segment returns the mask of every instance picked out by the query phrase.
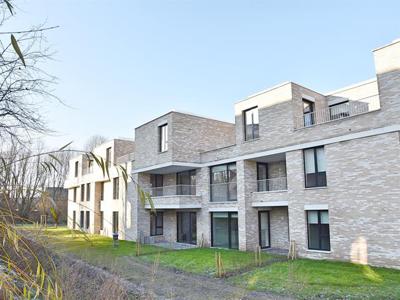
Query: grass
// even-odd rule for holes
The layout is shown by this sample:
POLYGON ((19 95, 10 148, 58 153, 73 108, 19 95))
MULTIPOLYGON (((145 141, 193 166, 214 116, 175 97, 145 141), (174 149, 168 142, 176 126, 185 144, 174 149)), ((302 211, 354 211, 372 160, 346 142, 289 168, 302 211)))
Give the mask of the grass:
POLYGON ((343 262, 326 261, 322 261, 303 259, 293 261, 277 262, 266 267, 260 268, 238 276, 232 277, 229 280, 233 283, 251 290, 266 291, 282 294, 289 294, 303 299, 318 298, 341 299, 400 299, 400 271, 386 268, 376 268, 343 262))
MULTIPOLYGON (((293 261, 274 261, 274 256, 262 252, 262 260, 265 266, 257 268, 254 265, 254 253, 220 249, 206 248, 197 248, 181 250, 170 250, 150 245, 142 245, 141 257, 135 257, 136 243, 129 241, 120 241, 118 247, 113 247, 111 238, 95 235, 88 235, 91 241, 87 241, 82 233, 72 231, 64 227, 47 229, 46 233, 50 238, 53 248, 59 251, 72 253, 85 260, 101 267, 117 267, 125 261, 117 259, 121 257, 127 257, 153 264, 158 256, 160 265, 188 272, 211 276, 215 276, 215 252, 221 253, 225 271, 238 274, 228 278, 229 282, 247 289, 290 295, 302 299, 322 298, 335 299, 400 299, 400 270, 372 267, 342 262, 301 259, 293 261)), ((129 270, 130 273, 136 270, 129 270)))

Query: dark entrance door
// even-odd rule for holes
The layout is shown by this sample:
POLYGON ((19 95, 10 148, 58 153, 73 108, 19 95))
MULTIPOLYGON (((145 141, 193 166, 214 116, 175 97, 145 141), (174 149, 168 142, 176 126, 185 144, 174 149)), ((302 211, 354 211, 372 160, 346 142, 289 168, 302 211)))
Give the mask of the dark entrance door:
POLYGON ((177 212, 177 241, 182 243, 195 244, 197 243, 196 216, 196 212, 177 212))

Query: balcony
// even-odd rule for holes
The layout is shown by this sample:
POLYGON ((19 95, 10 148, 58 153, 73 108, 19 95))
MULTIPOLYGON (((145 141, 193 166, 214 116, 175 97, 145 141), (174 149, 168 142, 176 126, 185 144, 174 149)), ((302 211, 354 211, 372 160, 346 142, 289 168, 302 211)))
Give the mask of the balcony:
POLYGON ((296 117, 295 122, 295 128, 298 129, 309 127, 316 125, 347 118, 363 114, 380 109, 380 104, 379 95, 372 96, 356 100, 352 100, 341 104, 331 106, 327 108, 304 114, 302 116, 296 117))
POLYGON ((257 191, 253 192, 251 196, 252 202, 252 207, 265 207, 284 206, 288 206, 287 185, 287 177, 276 177, 278 178, 273 178, 262 180, 257 180, 257 191))
MULTIPOLYGON (((201 196, 196 196, 196 185, 169 185, 171 186, 166 186, 144 189, 144 191, 149 193, 153 201, 155 209, 196 209, 201 208, 200 199, 201 201, 201 196)), ((150 209, 152 207, 147 203, 144 208, 150 209)))
POLYGON ((278 191, 286 191, 287 189, 287 178, 285 177, 277 177, 279 178, 274 178, 261 180, 257 180, 257 191, 259 192, 278 191))
POLYGON ((226 183, 220 183, 210 184, 210 201, 213 202, 217 202, 236 201, 237 199, 237 183, 235 182, 230 182, 226 183))

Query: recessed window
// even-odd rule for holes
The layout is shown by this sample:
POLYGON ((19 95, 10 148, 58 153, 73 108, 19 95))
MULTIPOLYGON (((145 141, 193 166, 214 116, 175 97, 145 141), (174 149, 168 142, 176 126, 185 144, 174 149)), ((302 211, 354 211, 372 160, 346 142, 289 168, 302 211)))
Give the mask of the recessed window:
POLYGON ((77 200, 77 187, 74 187, 73 190, 73 201, 76 202, 77 200))
POLYGON ((81 184, 81 197, 80 201, 84 201, 85 193, 85 185, 83 184, 81 184))
POLYGON ((113 228, 113 233, 118 233, 119 231, 119 215, 118 211, 114 211, 113 214, 113 224, 112 222, 113 228))
POLYGON ((210 171, 211 173, 210 179, 211 197, 210 201, 214 202, 233 201, 237 201, 237 180, 236 163, 229 163, 231 164, 220 165, 211 167, 210 171))
POLYGON ((308 248, 312 250, 319 250, 330 251, 330 241, 329 218, 329 214, 327 210, 311 210, 307 212, 308 236, 308 248))
POLYGON ((165 125, 159 126, 159 150, 160 152, 164 152, 168 150, 168 124, 163 124, 165 125))
POLYGON ((155 197, 164 195, 163 180, 163 175, 161 174, 150 174, 150 182, 152 187, 150 195, 155 197))
POLYGON ((84 216, 85 212, 84 211, 80 211, 80 228, 81 230, 84 229, 84 216))
POLYGON ((77 161, 75 163, 75 167, 74 172, 75 174, 74 173, 75 177, 79 177, 78 176, 79 162, 77 161))
POLYGON ((76 227, 76 211, 73 211, 73 222, 72 226, 73 224, 73 229, 77 228, 76 227))
POLYGON ((101 201, 104 200, 104 182, 100 182, 100 199, 101 201))
POLYGON ((302 100, 303 104, 303 110, 304 126, 307 127, 315 124, 315 103, 309 100, 304 99, 302 100))
POLYGON ((259 124, 258 107, 256 107, 243 111, 244 123, 244 129, 245 139, 246 141, 251 140, 255 140, 253 139, 259 138, 259 124))
POLYGON ((304 156, 305 186, 306 188, 315 187, 322 187, 327 185, 326 172, 326 167, 324 147, 319 147, 315 148, 305 149, 303 152, 304 156))
POLYGON ((117 177, 115 178, 113 178, 113 199, 119 199, 119 178, 117 177))
POLYGON ((163 235, 163 212, 157 212, 155 213, 151 213, 150 216, 150 235, 152 236, 163 235))
POLYGON ((176 173, 177 188, 176 193, 177 191, 177 195, 195 195, 196 193, 196 170, 192 170, 188 171, 185 171, 176 173))
POLYGON ((86 211, 86 229, 89 229, 90 225, 90 211, 86 211))
POLYGON ((100 230, 103 230, 104 228, 104 212, 102 211, 100 211, 100 230))
POLYGON ((107 167, 111 167, 111 147, 110 147, 106 149, 106 163, 107 167))
POLYGON ((90 183, 87 183, 86 188, 86 201, 90 201, 90 195, 91 197, 90 188, 90 183))

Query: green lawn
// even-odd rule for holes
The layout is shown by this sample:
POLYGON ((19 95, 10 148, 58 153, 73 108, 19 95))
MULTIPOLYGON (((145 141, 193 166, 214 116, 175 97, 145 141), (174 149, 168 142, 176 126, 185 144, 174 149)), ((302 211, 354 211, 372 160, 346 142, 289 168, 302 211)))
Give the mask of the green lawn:
POLYGON ((400 299, 400 271, 391 269, 381 268, 375 268, 343 262, 323 261, 310 260, 306 259, 299 259, 294 261, 278 262, 229 279, 233 283, 247 288, 252 290, 267 291, 283 294, 290 294, 304 299, 317 298, 344 299, 400 299))
POLYGON ((275 256, 263 253, 262 259, 266 266, 255 268, 254 263, 254 253, 220 249, 200 248, 173 251, 150 245, 142 245, 140 258, 135 256, 136 248, 135 242, 125 241, 119 241, 119 247, 113 248, 111 238, 91 234, 86 237, 81 233, 64 228, 50 228, 46 231, 53 248, 59 251, 72 253, 89 262, 100 266, 118 269, 118 264, 125 262, 116 258, 128 256, 132 259, 152 263, 159 257, 160 265, 188 272, 215 276, 215 252, 220 252, 226 273, 234 273, 240 269, 241 274, 232 276, 227 279, 232 283, 253 290, 265 291, 290 295, 303 299, 318 298, 341 299, 400 299, 400 271, 386 268, 375 268, 343 262, 323 261, 300 259, 293 261, 277 261, 275 256))

